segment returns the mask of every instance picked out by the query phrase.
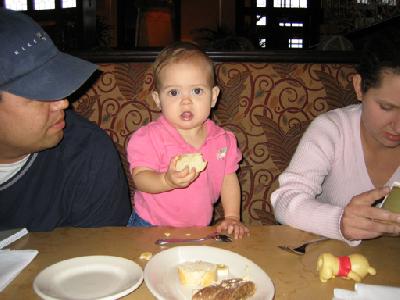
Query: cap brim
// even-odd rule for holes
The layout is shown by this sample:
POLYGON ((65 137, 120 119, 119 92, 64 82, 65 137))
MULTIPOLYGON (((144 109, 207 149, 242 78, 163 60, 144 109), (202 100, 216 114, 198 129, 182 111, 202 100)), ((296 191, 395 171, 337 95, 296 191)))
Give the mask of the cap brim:
POLYGON ((6 85, 1 87, 2 90, 7 91, 16 95, 31 99, 47 101, 64 99, 78 89, 93 73, 97 69, 96 65, 89 62, 59 51, 58 54, 51 59, 46 63, 40 67, 6 85))

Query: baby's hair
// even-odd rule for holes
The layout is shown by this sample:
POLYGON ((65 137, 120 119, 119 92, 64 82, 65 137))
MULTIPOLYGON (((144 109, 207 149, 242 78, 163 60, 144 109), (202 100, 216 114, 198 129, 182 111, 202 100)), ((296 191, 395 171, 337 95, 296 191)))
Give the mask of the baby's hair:
POLYGON ((380 86, 383 73, 388 72, 395 74, 400 75, 400 54, 399 50, 400 45, 398 37, 384 36, 372 36, 365 44, 357 70, 361 77, 361 88, 364 93, 368 91, 371 88, 376 88, 380 86))
POLYGON ((159 79, 159 75, 162 69, 166 66, 170 64, 188 61, 192 59, 199 59, 203 60, 208 64, 209 68, 209 75, 210 85, 213 86, 215 85, 215 81, 214 66, 213 62, 205 52, 195 44, 188 42, 176 42, 166 47, 160 52, 155 61, 153 65, 154 89, 157 91, 160 85, 159 79))

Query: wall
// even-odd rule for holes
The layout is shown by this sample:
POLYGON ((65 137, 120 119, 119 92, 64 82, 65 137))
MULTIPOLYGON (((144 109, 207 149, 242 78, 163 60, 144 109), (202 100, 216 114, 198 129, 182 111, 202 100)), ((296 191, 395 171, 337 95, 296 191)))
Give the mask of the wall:
POLYGON ((219 24, 235 33, 235 0, 181 0, 181 40, 192 40, 191 31, 194 29, 205 28, 216 30, 219 24), (220 4, 222 8, 220 12, 219 10, 220 4))

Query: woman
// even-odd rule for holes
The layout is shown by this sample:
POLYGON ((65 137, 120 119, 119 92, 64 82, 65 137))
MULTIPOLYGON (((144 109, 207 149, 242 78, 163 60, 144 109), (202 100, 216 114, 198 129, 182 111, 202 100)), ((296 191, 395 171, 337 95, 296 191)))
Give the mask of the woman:
POLYGON ((344 240, 351 245, 358 245, 362 239, 371 239, 385 234, 400 235, 400 215, 373 206, 389 192, 389 186, 395 181, 400 181, 400 65, 399 46, 391 39, 387 41, 372 41, 364 52, 357 70, 359 74, 353 75, 353 86, 360 104, 350 106, 330 111, 316 118, 304 134, 288 167, 279 177, 279 188, 272 194, 271 199, 277 221, 282 223, 331 238, 344 240))

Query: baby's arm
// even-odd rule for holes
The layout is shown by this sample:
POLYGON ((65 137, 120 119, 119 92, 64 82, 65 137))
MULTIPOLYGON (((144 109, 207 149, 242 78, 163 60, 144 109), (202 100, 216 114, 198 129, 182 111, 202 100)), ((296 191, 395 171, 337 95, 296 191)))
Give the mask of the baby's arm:
POLYGON ((150 168, 144 167, 137 167, 131 170, 133 180, 136 188, 142 192, 153 193, 160 193, 169 191, 178 188, 185 188, 192 182, 196 179, 199 174, 200 173, 196 173, 195 169, 189 170, 189 168, 187 167, 181 171, 177 171, 175 167, 176 160, 180 157, 176 157, 172 158, 167 172, 158 172, 150 168))
POLYGON ((239 181, 237 177, 236 173, 232 173, 225 176, 223 182, 221 193, 221 200, 224 210, 225 215, 224 219, 217 227, 217 232, 226 231, 230 234, 233 233, 235 238, 241 238, 249 233, 249 229, 240 222, 240 200, 241 198, 239 181))

